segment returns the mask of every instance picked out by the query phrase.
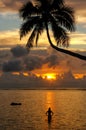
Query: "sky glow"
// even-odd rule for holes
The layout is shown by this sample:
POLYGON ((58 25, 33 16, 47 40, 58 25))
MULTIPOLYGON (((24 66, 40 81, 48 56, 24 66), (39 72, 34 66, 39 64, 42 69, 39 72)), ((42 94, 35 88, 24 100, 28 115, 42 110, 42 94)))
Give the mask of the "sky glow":
MULTIPOLYGON (((39 42, 38 40, 38 45, 37 49, 36 47, 29 53, 26 52, 25 46, 27 42, 28 36, 25 37, 20 41, 19 31, 22 21, 19 16, 19 14, 18 12, 21 6, 29 0, 0 0, 0 72, 2 73, 9 72, 17 74, 23 72, 24 76, 28 77, 29 75, 28 73, 30 72, 36 74, 36 76, 41 76, 46 79, 51 80, 51 79, 54 80, 56 79, 56 75, 59 75, 63 73, 71 71, 75 77, 76 79, 81 78, 83 78, 84 75, 86 75, 86 61, 83 61, 76 58, 70 57, 72 56, 65 55, 56 51, 51 48, 50 49, 45 30, 44 32, 40 37, 39 42), (19 53, 20 51, 20 55, 19 53)), ((70 34, 70 45, 68 49, 75 51, 76 51, 81 54, 86 55, 86 0, 65 0, 66 4, 71 7, 73 7, 75 11, 76 25, 76 31, 70 34)), ((52 33, 50 30, 50 35, 53 42, 54 42, 52 33)))

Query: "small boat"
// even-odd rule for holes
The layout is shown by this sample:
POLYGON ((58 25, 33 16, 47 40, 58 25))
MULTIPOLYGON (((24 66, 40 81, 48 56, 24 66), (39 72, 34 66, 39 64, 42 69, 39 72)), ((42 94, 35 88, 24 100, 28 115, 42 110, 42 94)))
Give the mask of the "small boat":
POLYGON ((23 105, 21 103, 13 102, 9 105, 23 105))

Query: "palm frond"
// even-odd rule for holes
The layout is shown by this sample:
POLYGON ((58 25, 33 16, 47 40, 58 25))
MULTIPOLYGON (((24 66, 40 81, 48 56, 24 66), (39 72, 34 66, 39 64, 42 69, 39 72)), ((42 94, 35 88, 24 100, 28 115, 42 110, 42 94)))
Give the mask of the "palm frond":
POLYGON ((27 19, 30 15, 37 14, 38 10, 37 10, 36 6, 34 6, 32 2, 29 1, 28 3, 24 4, 20 10, 19 9, 19 14, 22 19, 23 17, 23 20, 27 19))
POLYGON ((33 47, 34 41, 36 34, 36 28, 35 26, 27 42, 26 47, 29 48, 33 47))
POLYGON ((30 17, 30 19, 28 19, 21 25, 20 32, 20 39, 33 29, 33 27, 37 24, 39 17, 38 16, 36 17, 30 17))
POLYGON ((44 6, 49 4, 49 1, 47 0, 35 0, 41 4, 41 6, 44 6))
POLYGON ((75 23, 74 12, 72 8, 68 7, 64 7, 60 9, 60 10, 56 12, 55 11, 53 15, 56 19, 59 25, 60 24, 62 26, 63 26, 69 31, 75 31, 75 23))
POLYGON ((68 34, 65 29, 58 25, 56 23, 54 20, 55 19, 52 19, 51 24, 53 34, 55 39, 57 43, 57 47, 58 46, 68 47, 69 45, 69 38, 68 34))
POLYGON ((44 29, 44 24, 43 24, 43 21, 42 21, 43 19, 39 19, 38 22, 35 24, 35 26, 28 40, 27 45, 26 46, 30 48, 33 47, 34 41, 35 40, 35 43, 37 47, 37 43, 39 38, 39 35, 41 35, 42 32, 43 32, 44 29), (36 39, 36 40, 35 40, 36 39))
POLYGON ((64 1, 65 0, 52 0, 51 9, 51 11, 59 9, 62 5, 63 7, 64 1))
POLYGON ((38 23, 37 24, 37 29, 36 42, 36 47, 38 42, 39 36, 39 34, 40 36, 43 32, 45 28, 43 19, 40 19, 38 23))
POLYGON ((46 13, 47 9, 49 11, 50 10, 50 6, 51 0, 35 0, 38 1, 40 4, 40 9, 43 13, 45 11, 46 13))

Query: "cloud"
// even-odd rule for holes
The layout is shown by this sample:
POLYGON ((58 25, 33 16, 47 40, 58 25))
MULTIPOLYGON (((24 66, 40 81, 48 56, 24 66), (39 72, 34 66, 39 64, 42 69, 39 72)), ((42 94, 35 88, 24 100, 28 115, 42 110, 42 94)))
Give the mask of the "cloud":
POLYGON ((16 44, 20 42, 19 37, 18 30, 10 30, 6 31, 0 32, 0 43, 4 46, 6 46, 7 43, 7 45, 11 44, 12 45, 16 43, 16 44))
POLYGON ((76 44, 74 45, 77 45, 77 50, 78 48, 78 44, 81 44, 80 48, 83 49, 84 49, 83 44, 86 46, 86 41, 85 43, 86 39, 86 34, 82 32, 76 32, 71 34, 70 35, 70 44, 72 45, 76 44))
POLYGON ((18 0, 14 0, 16 1, 10 0, 1 0, 0 3, 0 11, 4 11, 2 12, 9 11, 7 12, 13 11, 14 12, 19 10, 19 9, 22 5, 23 4, 27 2, 29 0, 20 0, 22 1, 18 0))
POLYGON ((80 66, 84 68, 85 71, 86 69, 86 63, 84 63, 80 66))
POLYGON ((70 80, 68 81, 73 80, 75 79, 72 73, 72 71, 70 71, 63 73, 62 77, 63 79, 64 80, 70 80))
POLYGON ((2 61, 2 71, 4 72, 8 72, 12 71, 10 72, 17 71, 32 71, 36 69, 40 69, 41 68, 43 64, 43 60, 42 56, 39 56, 39 54, 33 54, 29 53, 29 55, 27 51, 24 47, 18 45, 18 46, 12 48, 10 51, 13 55, 12 57, 12 54, 10 58, 10 56, 6 59, 6 55, 1 55, 0 59, 1 57, 1 60, 3 56, 3 59, 5 58, 5 60, 3 60, 2 61))
POLYGON ((1 49, 0 52, 0 70, 2 73, 2 67, 4 62, 7 62, 10 58, 11 60, 12 55, 10 51, 8 50, 2 50, 2 48, 0 48, 1 49))
POLYGON ((72 7, 73 8, 75 12, 75 16, 76 20, 75 19, 76 23, 86 23, 86 0, 65 0, 68 6, 72 7))
MULTIPOLYGON (((20 46, 15 46, 17 47, 14 47, 10 50, 8 50, 0 51, 0 69, 4 72, 8 72, 12 71, 10 72, 17 71, 30 71, 41 74, 43 73, 52 72, 57 73, 55 72, 60 73, 65 72, 69 70, 72 70, 73 73, 86 73, 85 61, 80 60, 76 58, 69 56, 54 50, 55 49, 51 49, 51 52, 50 50, 48 54, 48 50, 31 50, 28 54, 25 49, 26 48, 24 48, 20 46), (13 52, 12 50, 13 48, 13 52), (78 67, 77 65, 78 63, 78 67)), ((81 54, 86 55, 86 51, 76 51, 81 54)))
POLYGON ((14 47, 11 49, 12 54, 16 57, 19 57, 27 55, 28 53, 27 49, 22 46, 18 45, 14 47))
POLYGON ((14 45, 12 46, 19 44, 27 45, 25 44, 27 40, 26 36, 25 38, 22 39, 24 40, 20 40, 19 31, 20 30, 16 29, 15 30, 1 31, 0 34, 0 45, 4 47, 7 47, 9 45, 10 48, 10 45, 14 45))
POLYGON ((42 65, 43 65, 43 61, 42 57, 33 55, 31 56, 25 57, 24 59, 24 63, 26 70, 31 71, 37 69, 41 69, 42 65))
MULTIPOLYGON (((12 45, 21 44, 26 45, 26 43, 28 38, 28 34, 27 36, 27 37, 26 37, 21 40, 19 38, 19 30, 8 30, 10 31, 6 31, 0 32, 0 45, 4 47, 6 47, 6 45, 9 46, 7 45, 12 45)), ((70 34, 70 44, 72 45, 76 44, 77 46, 76 50, 77 49, 84 49, 84 48, 86 45, 86 34, 82 32, 78 32, 77 30, 77 32, 70 34), (83 46, 84 43, 85 46, 83 46), (79 43, 79 47, 78 45, 79 43), (80 45, 81 43, 81 47, 80 45)), ((38 43, 38 47, 43 47, 47 48, 49 46, 49 42, 47 40, 47 36, 45 32, 44 33, 44 34, 40 36, 38 43)), ((52 39, 53 43, 55 43, 55 41, 53 41, 52 33, 50 31, 50 36, 52 39)), ((72 46, 69 46, 69 50, 71 47, 72 46)))
POLYGON ((20 71, 21 71, 23 67, 22 68, 22 64, 20 60, 11 60, 7 62, 5 62, 3 63, 2 68, 3 71, 6 72, 20 71))
POLYGON ((57 66, 59 63, 58 56, 54 54, 47 56, 44 61, 45 64, 48 64, 48 67, 53 67, 53 68, 57 66))
POLYGON ((76 10, 74 11, 78 13, 79 16, 80 14, 79 15, 80 11, 82 15, 86 14, 85 9, 86 5, 86 1, 84 0, 71 0, 73 1, 69 0, 65 0, 67 5, 68 5, 74 8, 76 10))
POLYGON ((40 77, 38 77, 35 75, 31 73, 27 76, 25 76, 21 73, 20 75, 13 75, 12 73, 8 73, 6 72, 0 76, 0 88, 5 89, 14 89, 12 88, 16 89, 14 88, 19 89, 86 89, 86 76, 85 76, 81 79, 75 79, 71 71, 69 71, 62 74, 63 75, 58 76, 56 80, 52 80, 52 86, 50 80, 44 79, 40 77))

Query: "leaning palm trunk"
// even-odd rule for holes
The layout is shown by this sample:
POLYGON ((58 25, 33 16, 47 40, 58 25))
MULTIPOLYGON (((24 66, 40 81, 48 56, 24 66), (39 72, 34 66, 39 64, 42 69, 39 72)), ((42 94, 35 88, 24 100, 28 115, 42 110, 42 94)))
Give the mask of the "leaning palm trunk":
POLYGON ((58 47, 53 44, 50 37, 49 32, 48 26, 46 24, 46 29, 48 40, 52 48, 53 48, 58 51, 69 55, 80 59, 82 60, 86 60, 86 56, 82 55, 79 54, 68 50, 64 49, 58 47))

